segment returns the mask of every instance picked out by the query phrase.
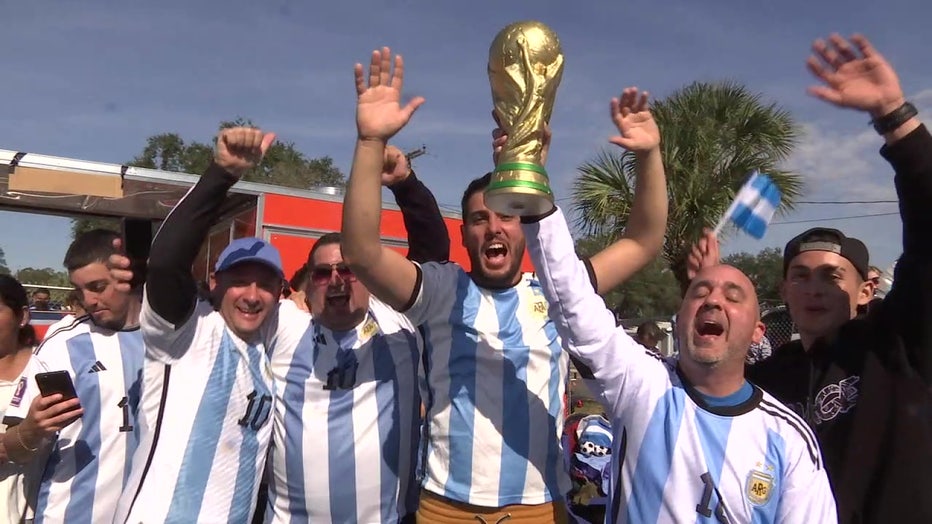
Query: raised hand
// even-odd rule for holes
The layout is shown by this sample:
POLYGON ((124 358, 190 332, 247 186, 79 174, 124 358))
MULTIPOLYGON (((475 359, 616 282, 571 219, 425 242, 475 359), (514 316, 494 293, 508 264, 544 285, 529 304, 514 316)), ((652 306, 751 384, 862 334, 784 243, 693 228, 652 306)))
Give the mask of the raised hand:
POLYGON ((635 87, 627 87, 623 92, 620 98, 612 98, 610 105, 611 117, 621 135, 609 138, 609 142, 635 152, 646 152, 658 147, 660 143, 660 131, 648 107, 649 92, 641 92, 635 87))
POLYGON ((406 179, 411 173, 410 165, 407 158, 401 150, 394 146, 389 145, 385 147, 384 156, 383 167, 381 175, 382 186, 389 187, 406 179))
MULTIPOLYGON (((500 154, 508 140, 508 136, 502 127, 497 113, 493 110, 492 114, 497 126, 492 132, 492 136, 493 140, 492 144, 493 154, 492 152, 493 164, 497 165, 500 154)), ((545 121, 544 126, 542 140, 541 164, 546 166, 546 161, 548 156, 550 144, 552 139, 552 131, 548 123, 545 121)))
POLYGON ((262 159, 277 136, 273 133, 266 133, 258 129, 245 127, 236 127, 221 130, 217 138, 214 156, 214 162, 231 174, 240 179, 247 171, 255 167, 262 159))
POLYGON ((812 86, 807 89, 810 94, 835 105, 865 111, 876 117, 885 115, 901 106, 905 99, 896 74, 892 67, 880 53, 875 50, 867 39, 860 35, 855 35, 850 38, 850 42, 837 34, 832 34, 827 41, 818 38, 812 45, 813 54, 807 59, 807 67, 812 74, 822 81, 823 85, 812 86), (858 49, 853 49, 851 43, 858 49))
POLYGON ((712 230, 705 229, 701 238, 692 247, 690 252, 687 257, 687 276, 689 280, 693 279, 701 269, 718 265, 720 262, 720 255, 718 239, 712 230))
POLYGON ((133 273, 131 269, 131 260, 123 253, 123 243, 121 238, 115 238, 112 243, 115 252, 108 257, 107 265, 114 288, 120 292, 127 293, 131 291, 132 287, 131 282, 133 279, 133 273))
POLYGON ((358 138, 362 140, 370 140, 386 142, 406 125, 415 111, 424 101, 424 97, 416 97, 403 107, 400 103, 404 76, 404 63, 401 55, 395 55, 393 71, 391 51, 388 47, 373 51, 370 63, 368 79, 364 76, 364 67, 357 63, 354 68, 356 88, 358 97, 356 114, 358 138))

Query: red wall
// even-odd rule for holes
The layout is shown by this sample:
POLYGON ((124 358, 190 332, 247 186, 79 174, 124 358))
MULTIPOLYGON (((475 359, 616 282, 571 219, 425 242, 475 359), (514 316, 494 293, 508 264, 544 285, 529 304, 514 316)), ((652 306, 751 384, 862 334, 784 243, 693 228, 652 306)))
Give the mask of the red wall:
MULTIPOLYGON (((280 226, 317 231, 337 231, 341 230, 342 214, 342 203, 276 194, 266 194, 262 224, 269 227, 280 226)), ((286 277, 290 277, 306 261, 307 255, 316 238, 277 232, 271 235, 271 242, 281 251, 286 277)), ((450 259, 468 269, 470 265, 467 253, 462 244, 460 229, 461 220, 451 218, 445 218, 451 242, 450 259)), ((381 234, 384 239, 407 239, 407 234, 400 211, 389 209, 382 211, 381 234)), ((526 255, 522 265, 524 270, 531 271, 532 266, 526 255)), ((395 248, 404 255, 407 251, 407 247, 395 248)))

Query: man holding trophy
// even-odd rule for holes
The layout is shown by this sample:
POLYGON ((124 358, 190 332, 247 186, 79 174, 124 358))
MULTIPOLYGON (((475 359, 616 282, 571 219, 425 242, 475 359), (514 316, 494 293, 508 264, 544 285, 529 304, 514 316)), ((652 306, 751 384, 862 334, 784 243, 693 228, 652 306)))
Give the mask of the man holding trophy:
MULTIPOLYGON (((425 353, 427 430, 424 460, 425 473, 417 521, 436 523, 559 523, 568 521, 564 499, 568 486, 559 442, 564 418, 563 394, 569 365, 535 275, 519 271, 526 246, 518 215, 538 215, 554 209, 543 161, 546 156, 546 130, 564 60, 555 34, 541 23, 523 22, 506 27, 497 37, 490 52, 489 72, 500 126, 496 171, 471 182, 464 195, 462 235, 472 266, 469 272, 454 263, 414 263, 380 244, 381 192, 380 177, 385 143, 405 125, 424 100, 418 96, 403 107, 400 103, 405 66, 400 55, 393 58, 388 48, 373 52, 367 77, 361 64, 356 65, 358 139, 344 203, 342 255, 351 269, 376 297, 408 316, 425 334, 425 353)), ((662 245, 667 213, 666 185, 661 169, 638 174, 638 191, 625 239, 589 261, 594 288, 603 292, 621 283, 654 258, 662 245), (610 266, 605 258, 625 261, 610 266)), ((621 132, 631 113, 615 101, 612 115, 621 132)), ((640 98, 636 91, 622 98, 632 105, 640 98)))

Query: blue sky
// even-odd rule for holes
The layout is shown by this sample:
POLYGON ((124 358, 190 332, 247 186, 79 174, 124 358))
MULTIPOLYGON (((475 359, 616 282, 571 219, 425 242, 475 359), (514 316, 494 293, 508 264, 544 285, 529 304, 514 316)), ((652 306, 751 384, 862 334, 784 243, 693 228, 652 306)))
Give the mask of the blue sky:
MULTIPOLYGON (((7 25, 0 34, 2 57, 0 148, 117 163, 131 159, 151 134, 173 131, 190 140, 208 141, 220 121, 244 115, 293 143, 310 156, 330 155, 347 174, 355 135, 352 65, 367 58, 372 49, 387 44, 407 58, 406 94, 424 96, 428 100, 394 142, 405 149, 427 145, 430 155, 418 159, 415 167, 443 204, 455 207, 466 181, 489 170, 490 93, 486 71, 488 47, 497 30, 513 21, 534 18, 553 26, 561 39, 567 62, 552 121, 555 137, 548 167, 558 197, 567 197, 576 166, 595 155, 614 131, 607 114, 608 99, 633 84, 661 97, 693 81, 736 80, 794 113, 806 134, 789 165, 805 175, 807 200, 870 200, 895 198, 890 170, 877 153, 881 141, 866 124, 864 115, 832 108, 804 94, 811 80, 803 65, 812 39, 829 33, 862 31, 896 65, 906 92, 927 115, 932 114, 932 69, 929 65, 931 4, 922 0, 824 2, 655 1, 508 2, 388 1, 299 2, 295 0, 126 2, 114 0, 77 1, 17 2, 3 7, 7 25)), ((10 267, 58 266, 69 241, 68 219, 0 212, 0 243, 10 267)), ((866 241, 876 264, 886 267, 900 253, 899 217, 886 216, 826 222, 866 241)), ((895 205, 802 206, 778 222, 895 212, 895 205)), ((725 252, 752 251, 781 244, 813 223, 774 224, 763 241, 737 236, 727 242, 725 252)))

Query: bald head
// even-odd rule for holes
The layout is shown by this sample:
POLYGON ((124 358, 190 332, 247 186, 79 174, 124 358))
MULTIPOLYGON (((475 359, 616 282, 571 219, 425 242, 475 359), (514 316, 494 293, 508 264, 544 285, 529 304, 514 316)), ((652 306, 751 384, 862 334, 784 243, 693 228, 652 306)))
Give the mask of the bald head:
POLYGON ((754 285, 747 276, 740 270, 733 266, 726 264, 719 264, 719 265, 703 268, 699 272, 691 282, 687 292, 687 298, 695 286, 699 286, 708 287, 720 283, 723 287, 725 291, 731 290, 732 294, 736 295, 740 294, 747 298, 749 303, 753 304, 756 315, 756 319, 759 319, 760 313, 759 305, 754 285))
POLYGON ((718 265, 702 269, 691 282, 677 315, 677 335, 681 345, 681 358, 693 364, 708 368, 727 364, 729 372, 743 374, 743 362, 749 347, 762 338, 764 328, 760 320, 760 311, 754 286, 748 277, 734 266, 718 265))

